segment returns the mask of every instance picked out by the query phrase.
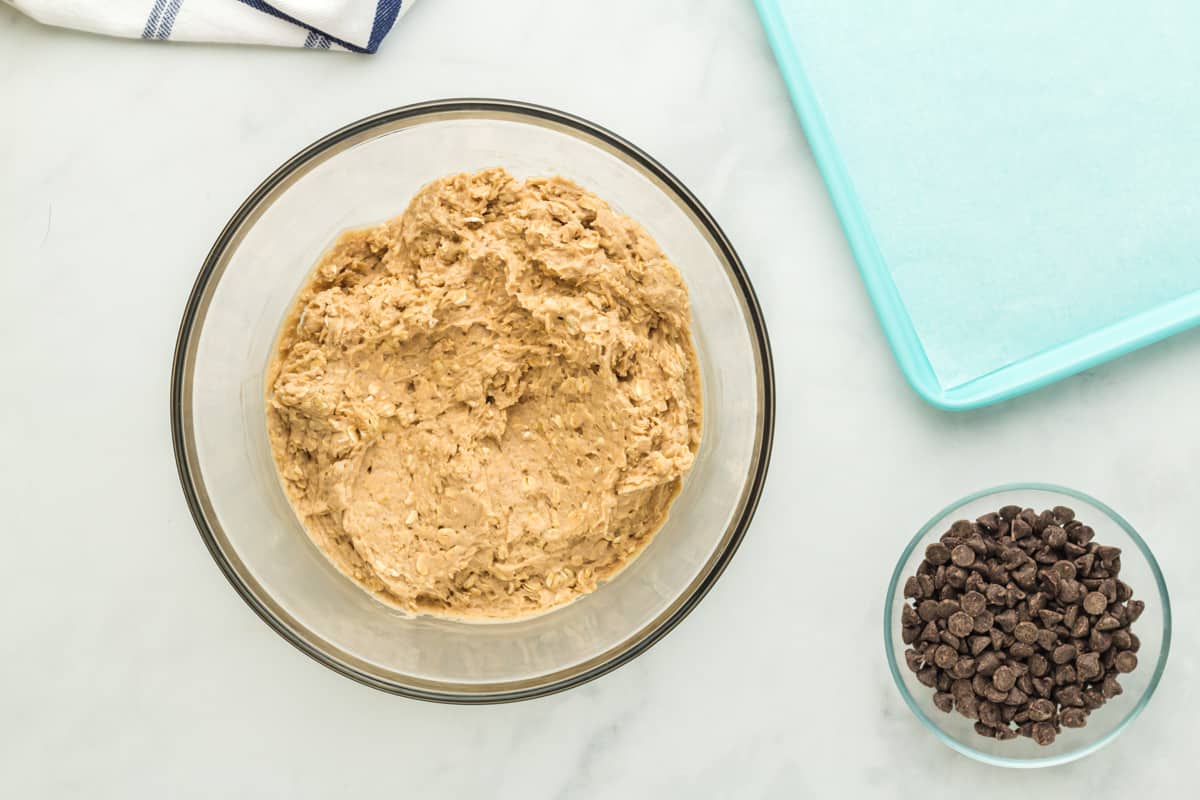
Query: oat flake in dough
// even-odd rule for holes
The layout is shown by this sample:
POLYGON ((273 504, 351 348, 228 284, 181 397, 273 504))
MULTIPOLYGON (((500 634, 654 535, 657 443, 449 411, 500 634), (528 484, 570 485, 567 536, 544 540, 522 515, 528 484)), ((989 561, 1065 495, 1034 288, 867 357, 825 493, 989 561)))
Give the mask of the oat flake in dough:
POLYGON ((337 567, 384 602, 409 611, 472 618, 509 618, 537 613, 572 600, 624 567, 660 528, 700 442, 701 418, 698 366, 690 339, 688 298, 681 276, 642 227, 571 181, 560 178, 515 179, 501 168, 445 177, 421 189, 402 215, 377 227, 345 232, 317 266, 284 324, 267 377, 268 428, 275 460, 291 502, 314 541, 337 567))

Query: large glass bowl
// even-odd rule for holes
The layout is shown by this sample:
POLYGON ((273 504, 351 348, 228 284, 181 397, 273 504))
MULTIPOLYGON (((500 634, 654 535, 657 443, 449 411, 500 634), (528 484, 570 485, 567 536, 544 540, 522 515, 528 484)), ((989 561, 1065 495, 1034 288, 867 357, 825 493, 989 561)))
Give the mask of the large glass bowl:
POLYGON ((242 597, 275 630, 311 657, 345 675, 383 690, 430 700, 490 702, 520 699, 566 689, 609 671, 649 648, 696 605, 727 565, 749 525, 763 484, 772 440, 774 392, 768 337, 748 278, 725 234, 692 194, 656 161, 624 140, 586 121, 548 109, 504 101, 449 100, 396 109, 356 122, 317 141, 274 172, 241 206, 220 235, 201 270, 184 313, 173 367, 171 409, 174 446, 183 489, 201 534, 217 563, 242 597), (704 403, 704 433, 697 457, 664 528, 630 566, 587 597, 540 617, 513 622, 476 624, 405 615, 373 599, 336 570, 309 540, 279 486, 266 436, 264 371, 281 321, 311 267, 340 231, 385 220, 401 212, 419 187, 442 175, 502 165, 517 176, 560 175, 576 180, 643 225, 681 271, 689 287, 704 403))
POLYGON ((1076 490, 1045 484, 1013 484, 978 492, 957 502, 937 514, 912 539, 900 557, 888 587, 884 617, 884 641, 889 668, 905 702, 927 729, 956 751, 983 762, 1003 767, 1032 768, 1063 764, 1094 753, 1117 737, 1146 706, 1159 682, 1167 661, 1171 635, 1171 613, 1168 593, 1161 571, 1149 547, 1129 523, 1104 504, 1076 490), (1130 629, 1142 640, 1135 671, 1119 676, 1124 692, 1090 714, 1086 727, 1063 730, 1051 745, 1041 746, 1024 737, 1003 741, 982 737, 973 730, 974 723, 956 712, 944 713, 932 705, 933 690, 920 684, 905 664, 900 618, 905 581, 923 561, 926 546, 938 540, 957 519, 972 520, 1010 504, 1033 508, 1037 511, 1062 505, 1075 509, 1076 517, 1095 530, 1095 542, 1122 548, 1120 578, 1131 586, 1134 598, 1145 601, 1145 611, 1130 629))

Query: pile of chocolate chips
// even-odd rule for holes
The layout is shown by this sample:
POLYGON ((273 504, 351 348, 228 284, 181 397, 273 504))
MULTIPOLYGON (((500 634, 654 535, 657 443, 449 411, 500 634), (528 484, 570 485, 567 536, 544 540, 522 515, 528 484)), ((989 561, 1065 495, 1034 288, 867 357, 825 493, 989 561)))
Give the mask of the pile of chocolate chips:
POLYGON ((972 521, 960 520, 928 548, 916 574, 906 580, 901 621, 906 663, 922 684, 934 690, 934 706, 947 713, 953 709, 973 721, 978 734, 1004 740, 1026 735, 1042 746, 1052 743, 1063 727, 1083 728, 1090 713, 1123 691, 1116 675, 1136 669, 1139 640, 1129 629, 1145 608, 1119 576, 1121 549, 1093 543, 1094 530, 1075 519, 1074 510, 1061 506, 1036 514, 1032 509, 1008 506, 972 521))

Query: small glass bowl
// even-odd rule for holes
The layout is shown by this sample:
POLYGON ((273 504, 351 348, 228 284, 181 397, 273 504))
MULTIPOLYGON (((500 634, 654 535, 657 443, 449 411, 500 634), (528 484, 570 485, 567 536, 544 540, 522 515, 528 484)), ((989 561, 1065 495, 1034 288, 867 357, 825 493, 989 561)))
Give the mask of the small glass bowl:
POLYGON ((1149 548, 1133 527, 1109 507, 1081 492, 1059 486, 1032 483, 1006 485, 974 493, 937 513, 913 538, 903 552, 889 582, 884 611, 884 642, 889 668, 904 701, 922 723, 950 748, 979 761, 1002 767, 1033 768, 1064 764, 1092 754, 1116 738, 1146 706, 1157 687, 1167 661, 1171 634, 1171 616, 1168 592, 1160 568, 1149 548), (954 711, 945 714, 932 704, 933 691, 920 683, 904 662, 900 615, 906 601, 903 594, 905 580, 916 572, 928 544, 936 541, 958 519, 974 519, 1009 504, 1041 510, 1060 505, 1075 509, 1077 518, 1094 528, 1096 542, 1122 548, 1121 579, 1133 587, 1134 597, 1147 603, 1143 614, 1131 628, 1141 641, 1138 668, 1120 678, 1124 692, 1092 713, 1085 728, 1064 730, 1050 746, 1040 746, 1025 737, 1003 741, 982 737, 973 730, 974 723, 954 711))
POLYGON ((469 99, 430 102, 388 111, 357 122, 322 138, 277 169, 237 210, 203 265, 181 323, 172 377, 171 417, 177 465, 186 498, 204 542, 235 589, 269 625, 302 651, 348 677, 386 691, 428 700, 477 703, 518 700, 567 689, 622 665, 655 643, 692 610, 724 570, 746 532, 760 495, 770 454, 774 414, 774 381, 766 329, 746 271, 716 222, 679 180, 639 149, 605 129, 564 113, 523 103, 469 99), (704 430, 697 457, 665 524, 637 559, 594 592, 545 615, 484 625, 430 617, 410 617, 375 600, 335 569, 310 541, 282 492, 267 439, 264 376, 280 324, 316 260, 346 228, 381 222, 399 213, 419 188, 444 174, 503 166, 517 176, 560 175, 576 180, 643 225, 678 267, 689 287, 694 339, 702 377, 704 430))

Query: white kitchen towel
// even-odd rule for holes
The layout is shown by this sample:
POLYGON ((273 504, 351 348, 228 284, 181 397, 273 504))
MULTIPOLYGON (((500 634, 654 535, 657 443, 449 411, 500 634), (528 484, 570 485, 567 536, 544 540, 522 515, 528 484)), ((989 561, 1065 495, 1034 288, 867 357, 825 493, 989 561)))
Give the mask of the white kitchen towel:
POLYGON ((362 53, 374 53, 399 16, 409 9, 414 0, 1 0, 46 24, 117 36, 155 40, 264 44, 322 49, 342 49, 362 53))

